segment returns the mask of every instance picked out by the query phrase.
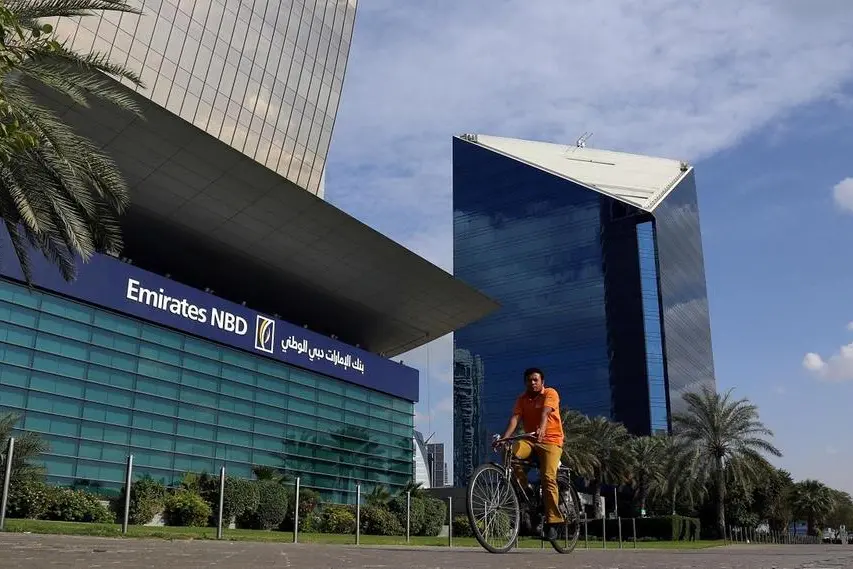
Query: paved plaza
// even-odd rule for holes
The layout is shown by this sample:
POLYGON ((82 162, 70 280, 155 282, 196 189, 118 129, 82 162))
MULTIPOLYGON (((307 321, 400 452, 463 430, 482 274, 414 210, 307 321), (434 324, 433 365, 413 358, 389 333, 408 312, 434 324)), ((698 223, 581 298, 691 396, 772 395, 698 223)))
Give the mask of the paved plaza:
POLYGON ((853 567, 853 546, 736 546, 690 551, 618 550, 579 550, 570 555, 560 555, 550 550, 522 550, 502 555, 494 555, 472 548, 392 548, 270 543, 117 539, 8 533, 0 533, 0 567, 7 569, 106 569, 114 567, 125 569, 161 568, 176 569, 243 569, 266 568, 323 569, 547 569, 551 568, 606 569, 832 569, 853 567))

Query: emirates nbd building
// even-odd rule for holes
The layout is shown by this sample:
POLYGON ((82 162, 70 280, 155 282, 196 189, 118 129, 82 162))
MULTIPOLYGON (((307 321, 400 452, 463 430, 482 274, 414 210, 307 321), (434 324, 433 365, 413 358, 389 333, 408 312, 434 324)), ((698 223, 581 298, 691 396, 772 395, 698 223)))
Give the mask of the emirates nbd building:
POLYGON ((98 50, 142 73, 149 90, 126 89, 143 109, 144 121, 96 101, 84 109, 43 90, 39 101, 114 158, 131 188, 131 209, 121 220, 125 245, 121 258, 100 255, 78 266, 78 278, 68 284, 39 254, 33 254, 33 286, 26 286, 5 230, 0 231, 0 412, 19 415, 18 428, 41 434, 51 446, 43 458, 49 481, 59 485, 86 484, 111 492, 122 486, 126 457, 133 454, 136 477, 148 474, 171 485, 186 472, 215 472, 224 464, 229 474, 250 478, 253 465, 280 467, 333 502, 354 502, 356 483, 398 489, 414 477, 413 408, 419 397, 418 371, 399 362, 400 356, 496 309, 494 301, 323 200, 325 161, 342 85, 356 8, 355 0, 185 3, 144 0, 142 15, 106 15, 58 22, 75 49, 98 50))
MULTIPOLYGON (((19 429, 39 433, 50 445, 42 459, 50 482, 60 485, 86 484, 110 493, 121 487, 127 455, 133 454, 136 477, 147 474, 172 485, 186 472, 216 472, 223 464, 229 474, 249 478, 254 465, 269 465, 301 478, 302 484, 318 490, 326 501, 354 502, 356 484, 381 485, 394 492, 413 478, 414 450, 413 408, 419 397, 419 372, 389 357, 456 326, 473 314, 470 307, 450 306, 466 299, 489 309, 479 295, 390 241, 345 260, 375 267, 366 277, 333 253, 340 265, 314 284, 327 300, 300 295, 304 308, 316 310, 311 326, 295 324, 272 312, 278 304, 283 311, 299 290, 282 283, 279 296, 267 298, 269 309, 263 312, 116 258, 101 255, 80 266, 78 279, 68 284, 56 269, 34 253, 34 287, 27 287, 13 254, 3 254, 0 283, 0 412, 20 415, 19 429), (432 321, 396 322, 405 305, 442 305, 443 315, 432 321), (431 289, 413 287, 400 264, 382 269, 378 256, 389 254, 430 283, 431 289), (390 288, 383 300, 394 304, 398 311, 364 306, 373 298, 364 287, 384 288, 390 288), (361 297, 346 303, 326 288, 345 273, 351 278, 346 295, 361 297), (349 344, 317 330, 321 322, 351 340, 349 344), (336 308, 327 321, 322 319, 333 304, 336 308)), ((212 267, 227 273, 231 259, 221 255, 208 259, 212 267)), ((261 299, 253 289, 258 274, 245 274, 245 292, 261 299)), ((379 238, 365 227, 353 234, 371 240, 379 238)), ((12 251, 4 229, 0 250, 12 251)), ((176 242, 175 264, 184 252, 176 242)), ((328 209, 332 207, 299 189, 328 209)), ((316 253, 310 259, 329 261, 316 253)))
POLYGON ((482 135, 467 135, 453 138, 454 275, 501 303, 501 309, 455 332, 454 393, 454 469, 456 486, 465 484, 470 473, 488 454, 487 436, 503 430, 514 399, 523 389, 522 370, 533 365, 546 371, 546 383, 558 389, 564 407, 622 422, 634 435, 670 431, 672 413, 683 408, 682 394, 714 383, 712 344, 694 167, 681 161, 581 147, 482 135))

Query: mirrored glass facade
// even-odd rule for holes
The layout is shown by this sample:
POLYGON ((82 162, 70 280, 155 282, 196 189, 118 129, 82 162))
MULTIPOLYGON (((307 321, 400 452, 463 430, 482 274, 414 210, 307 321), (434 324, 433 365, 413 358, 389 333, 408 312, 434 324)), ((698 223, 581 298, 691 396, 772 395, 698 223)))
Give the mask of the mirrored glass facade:
MULTIPOLYGON (((622 422, 633 433, 644 434, 669 428, 666 346, 669 330, 666 325, 667 274, 678 255, 658 253, 657 220, 650 214, 579 185, 456 137, 453 141, 454 275, 501 303, 498 312, 455 332, 454 417, 455 424, 454 461, 455 484, 463 485, 476 465, 487 459, 488 437, 504 430, 515 399, 523 390, 523 370, 531 365, 544 369, 547 384, 558 389, 564 407, 622 422)), ((678 236, 679 228, 665 219, 665 237, 674 245, 679 239, 692 240, 699 234, 678 236)), ((698 271, 690 282, 705 281, 701 256, 687 270, 698 271)), ((689 363, 684 373, 701 374, 705 371, 689 363)), ((707 320, 694 322, 695 327, 708 326, 707 320)))
POLYGON ((637 235, 639 254, 645 348, 646 352, 646 367, 649 397, 651 431, 667 433, 669 428, 667 398, 667 385, 664 364, 660 294, 658 285, 657 254, 655 243, 654 225, 650 220, 637 225, 637 235))
POLYGON ((356 0, 139 0, 142 16, 116 13, 57 21, 58 35, 71 39, 73 48, 85 51, 95 50, 109 55, 111 60, 139 73, 147 87, 139 93, 314 194, 321 193, 323 172, 341 92, 354 24, 356 0))
POLYGON ((682 393, 699 390, 704 385, 714 388, 715 379, 708 298, 703 255, 695 174, 692 170, 654 211, 659 266, 666 368, 671 409, 673 413, 684 410, 682 393))
POLYGON ((413 406, 411 402, 94 307, 66 298, 33 291, 10 281, 0 280, 0 413, 13 412, 23 416, 18 428, 40 433, 51 447, 43 458, 50 483, 68 485, 85 480, 100 486, 108 493, 122 487, 127 454, 134 454, 135 478, 147 473, 168 484, 176 483, 184 471, 215 473, 224 464, 229 474, 249 478, 253 464, 280 467, 301 478, 301 484, 319 490, 326 501, 353 503, 358 480, 367 492, 373 485, 383 485, 395 492, 413 477, 413 406))

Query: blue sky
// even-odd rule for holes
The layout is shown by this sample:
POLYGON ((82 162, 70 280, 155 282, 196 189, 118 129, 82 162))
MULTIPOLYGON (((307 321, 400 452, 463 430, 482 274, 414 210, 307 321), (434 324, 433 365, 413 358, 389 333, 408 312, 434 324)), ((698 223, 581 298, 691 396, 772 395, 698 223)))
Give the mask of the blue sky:
MULTIPOLYGON (((853 235, 853 38, 853 9, 848 0, 755 0, 665 0, 592 2, 471 0, 463 3, 416 3, 393 0, 362 0, 328 165, 326 197, 331 202, 447 270, 452 271, 451 136, 471 132, 571 144, 583 131, 595 132, 587 146, 685 159, 696 165, 718 387, 754 401, 785 456, 776 462, 798 478, 816 477, 853 493, 853 460, 847 416, 853 396, 853 269, 846 255, 853 235)), ((422 371, 421 402, 416 408, 419 429, 452 446, 451 335, 402 357, 422 371)))

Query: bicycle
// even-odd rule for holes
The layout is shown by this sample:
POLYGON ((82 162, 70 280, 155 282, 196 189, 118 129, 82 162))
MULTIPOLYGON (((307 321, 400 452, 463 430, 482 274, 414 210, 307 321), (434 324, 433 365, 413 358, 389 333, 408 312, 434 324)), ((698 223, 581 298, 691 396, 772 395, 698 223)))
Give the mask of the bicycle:
POLYGON ((561 463, 558 468, 557 478, 559 497, 558 506, 565 522, 559 526, 557 538, 549 541, 544 534, 544 505, 542 497, 541 483, 530 493, 522 487, 512 471, 515 466, 526 468, 538 468, 538 462, 533 454, 529 460, 516 459, 512 450, 512 442, 525 438, 534 438, 530 433, 502 439, 498 434, 493 437, 493 447, 503 446, 503 462, 488 462, 476 467, 467 486, 467 515, 474 536, 483 548, 492 553, 506 553, 516 545, 520 531, 522 510, 520 502, 525 506, 525 515, 531 535, 536 533, 533 528, 539 527, 538 534, 543 543, 547 540, 558 553, 565 554, 570 553, 575 549, 580 531, 580 498, 571 481, 570 469, 561 463), (475 500, 479 484, 492 494, 484 498, 482 516, 476 512, 475 500), (505 538, 502 545, 494 545, 489 538, 500 534, 505 538), (505 501, 509 501, 506 513, 500 506, 505 501))

